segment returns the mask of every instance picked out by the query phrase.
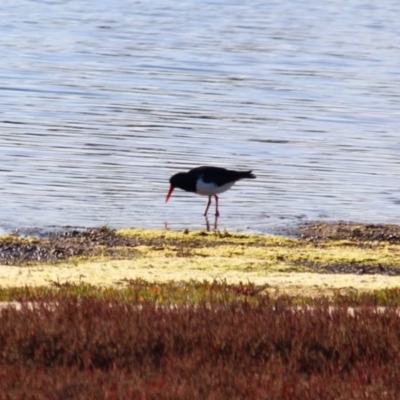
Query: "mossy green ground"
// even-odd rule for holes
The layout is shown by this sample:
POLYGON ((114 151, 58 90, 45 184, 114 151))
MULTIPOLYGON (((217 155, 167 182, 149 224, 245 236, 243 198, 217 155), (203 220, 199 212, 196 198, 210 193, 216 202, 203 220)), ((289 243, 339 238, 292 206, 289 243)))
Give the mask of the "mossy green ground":
MULTIPOLYGON (((112 257, 107 253, 103 245, 96 246, 95 256, 83 254, 79 257, 72 257, 66 260, 54 262, 39 261, 0 266, 0 287, 40 287, 68 282, 78 284, 82 283, 102 287, 122 288, 128 285, 131 280, 143 279, 149 282, 199 282, 220 280, 230 284, 249 283, 263 287, 270 292, 294 293, 314 295, 331 293, 334 291, 369 290, 400 287, 400 277, 381 273, 383 269, 396 271, 400 264, 400 245, 386 242, 326 241, 314 242, 277 236, 234 234, 223 232, 218 233, 157 231, 130 229, 125 229, 117 232, 120 236, 133 240, 131 245, 114 247, 112 257), (326 273, 326 267, 346 272, 346 268, 369 268, 369 274, 351 273, 326 273), (375 267, 377 274, 371 272, 375 267)), ((3 242, 28 241, 32 239, 9 237, 0 238, 3 242)), ((47 239, 40 239, 44 244, 47 239)))

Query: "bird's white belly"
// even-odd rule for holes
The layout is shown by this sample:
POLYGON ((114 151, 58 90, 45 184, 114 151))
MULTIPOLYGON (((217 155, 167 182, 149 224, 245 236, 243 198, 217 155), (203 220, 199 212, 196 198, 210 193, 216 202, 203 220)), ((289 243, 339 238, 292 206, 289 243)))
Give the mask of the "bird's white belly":
POLYGON ((197 182, 196 186, 196 190, 197 194, 209 196, 216 195, 224 192, 231 188, 234 184, 236 182, 231 182, 226 184, 222 186, 217 186, 216 184, 212 183, 206 183, 200 178, 197 182))

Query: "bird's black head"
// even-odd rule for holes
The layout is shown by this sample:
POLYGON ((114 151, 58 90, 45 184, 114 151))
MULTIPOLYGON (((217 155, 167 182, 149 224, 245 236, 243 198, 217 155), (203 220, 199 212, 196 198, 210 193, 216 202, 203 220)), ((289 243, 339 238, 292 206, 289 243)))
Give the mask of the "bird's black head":
POLYGON ((179 188, 184 190, 188 190, 186 188, 188 184, 189 178, 187 173, 181 172, 182 173, 178 173, 172 176, 169 181, 170 181, 171 186, 179 188))
POLYGON ((195 176, 192 176, 188 173, 177 173, 170 178, 170 188, 165 201, 167 202, 169 199, 172 193, 175 188, 179 188, 183 190, 191 192, 195 192, 196 191, 196 187, 197 179, 195 176))

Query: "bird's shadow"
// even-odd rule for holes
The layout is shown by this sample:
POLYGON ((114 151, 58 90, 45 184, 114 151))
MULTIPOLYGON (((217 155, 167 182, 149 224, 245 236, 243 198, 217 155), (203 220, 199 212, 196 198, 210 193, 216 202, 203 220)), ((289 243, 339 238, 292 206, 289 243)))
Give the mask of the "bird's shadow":
POLYGON ((213 231, 215 231, 214 232, 218 230, 218 216, 215 216, 214 223, 212 224, 210 224, 210 222, 207 216, 205 216, 206 231, 208 232, 213 231))
MULTIPOLYGON (((214 232, 218 230, 218 216, 215 216, 214 219, 213 223, 211 224, 207 216, 205 216, 205 229, 208 233, 209 232, 213 231, 214 232)), ((164 222, 164 230, 170 230, 168 222, 164 222)))

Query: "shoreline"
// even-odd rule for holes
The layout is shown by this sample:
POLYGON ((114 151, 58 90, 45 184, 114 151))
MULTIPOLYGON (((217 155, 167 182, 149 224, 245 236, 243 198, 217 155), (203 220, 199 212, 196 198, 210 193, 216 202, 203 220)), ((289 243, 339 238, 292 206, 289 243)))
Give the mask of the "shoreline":
POLYGON ((86 283, 102 287, 106 286, 121 287, 138 278, 153 282, 186 281, 225 281, 230 284, 249 283, 264 286, 266 292, 310 296, 330 295, 334 292, 369 291, 389 288, 400 287, 400 225, 390 225, 354 224, 341 222, 334 224, 313 223, 300 226, 291 232, 297 238, 220 232, 208 233, 203 231, 191 232, 187 230, 181 232, 126 229, 117 231, 103 227, 99 228, 51 233, 46 237, 21 237, 14 235, 0 236, 0 287, 32 287, 49 286, 55 283, 86 283))

